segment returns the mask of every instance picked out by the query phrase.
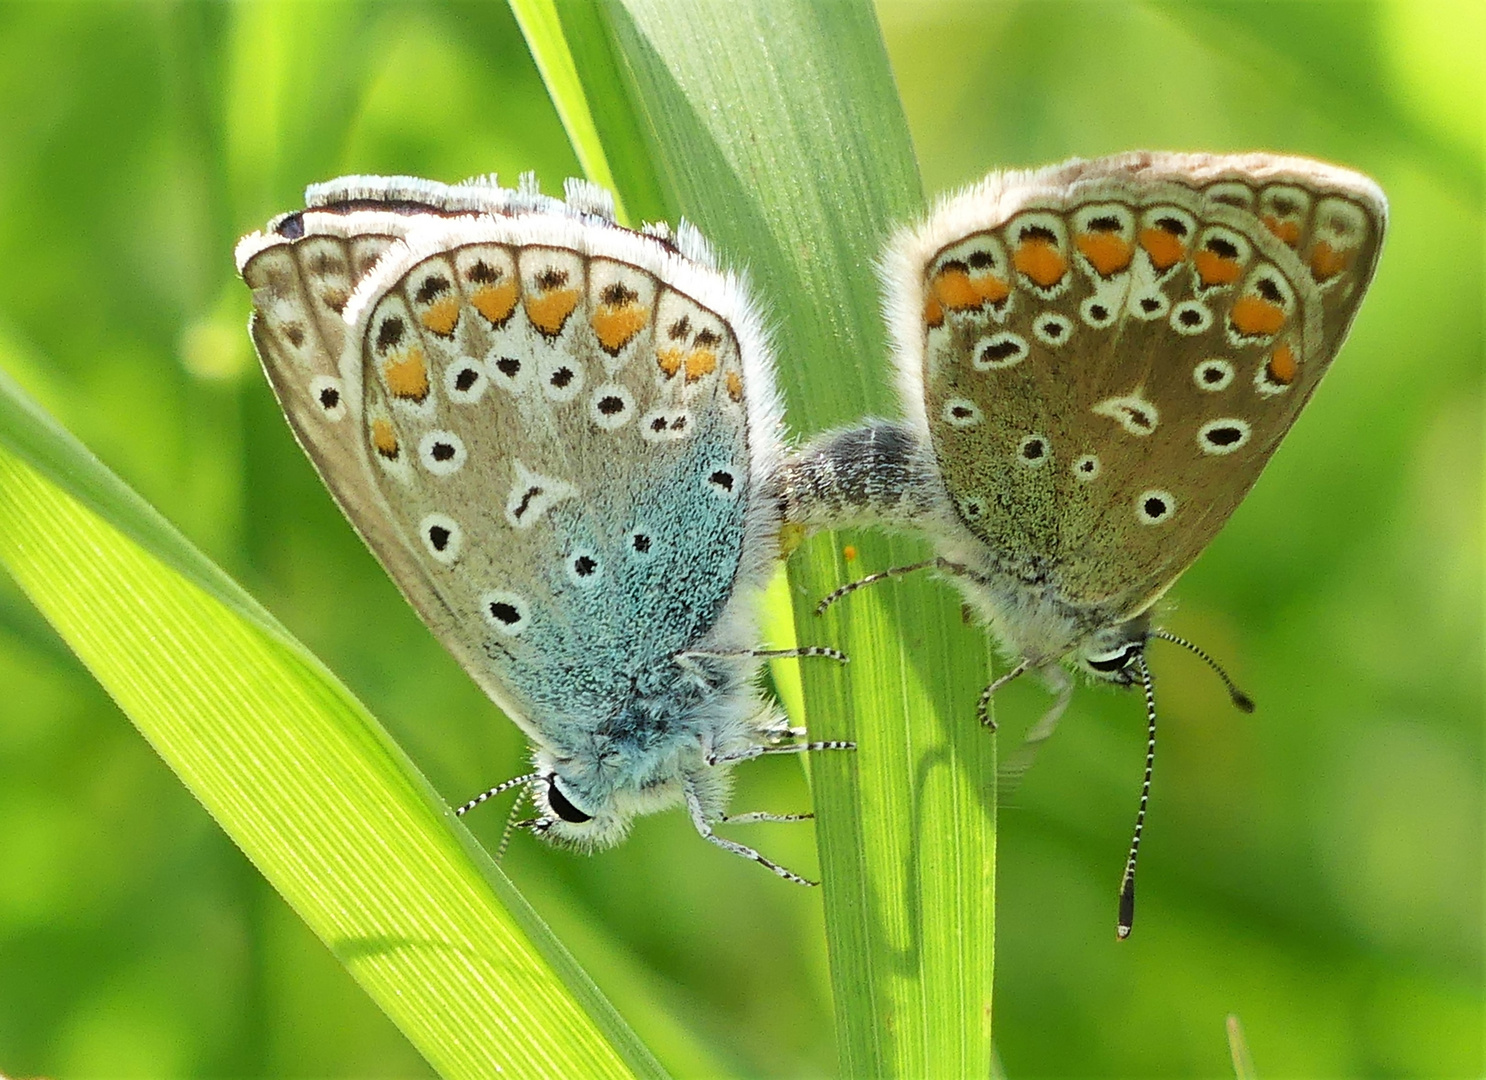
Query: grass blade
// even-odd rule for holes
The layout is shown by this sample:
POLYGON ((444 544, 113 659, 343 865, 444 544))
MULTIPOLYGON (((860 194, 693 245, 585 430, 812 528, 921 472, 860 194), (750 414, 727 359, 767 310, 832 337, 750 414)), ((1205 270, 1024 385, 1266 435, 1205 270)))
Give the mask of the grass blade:
POLYGON ((26 593, 223 828, 441 1074, 448 1077, 564 1075, 606 1077, 661 1076, 660 1068, 550 933, 361 705, 252 600, 0 375, 0 560, 26 593))
MULTIPOLYGON (((800 641, 842 645, 854 658, 848 669, 802 668, 813 736, 857 739, 857 755, 822 755, 813 768, 842 1073, 851 1076, 988 1075, 994 920, 994 743, 975 724, 972 707, 984 680, 984 644, 960 626, 959 607, 944 588, 926 581, 887 585, 854 597, 823 621, 810 616, 813 602, 851 574, 916 560, 923 552, 912 542, 865 535, 850 538, 861 560, 843 566, 841 537, 820 537, 794 556, 791 569, 800 641)), ((892 225, 921 210, 919 184, 903 118, 871 7, 860 3, 677 6, 648 0, 622 0, 601 7, 669 203, 697 222, 726 256, 747 265, 776 322, 782 381, 794 424, 812 432, 892 409, 873 262, 892 225)))

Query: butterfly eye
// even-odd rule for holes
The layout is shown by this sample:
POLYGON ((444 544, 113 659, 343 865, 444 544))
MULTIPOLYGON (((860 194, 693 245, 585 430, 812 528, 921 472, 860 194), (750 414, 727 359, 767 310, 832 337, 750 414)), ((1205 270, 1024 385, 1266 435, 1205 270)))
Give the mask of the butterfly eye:
POLYGON ((1116 672, 1125 668, 1141 650, 1141 645, 1137 643, 1132 643, 1115 652, 1098 656, 1089 656, 1085 658, 1085 662, 1093 671, 1104 674, 1116 672))
POLYGON ((557 777, 554 775, 548 778, 548 803, 554 813, 565 822, 572 824, 579 824, 588 822, 592 820, 592 815, 586 813, 573 804, 564 794, 558 785, 557 777))

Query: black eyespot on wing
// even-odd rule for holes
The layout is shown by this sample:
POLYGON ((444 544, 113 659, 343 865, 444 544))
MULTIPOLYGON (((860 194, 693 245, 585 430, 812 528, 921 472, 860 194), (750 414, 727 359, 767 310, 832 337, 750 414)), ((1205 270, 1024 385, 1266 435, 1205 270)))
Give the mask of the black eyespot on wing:
POLYGON ((1089 307, 1089 314, 1097 321, 1105 321, 1109 316, 1109 311, 1104 305, 1094 304, 1089 307))
POLYGON ((477 371, 472 368, 466 367, 459 371, 455 379, 455 388, 461 392, 467 392, 474 386, 477 381, 479 376, 477 371))
POLYGON ((715 485, 725 491, 732 492, 735 480, 733 474, 725 470, 716 470, 709 477, 709 482, 715 485))
POLYGON ((600 302, 609 306, 622 306, 638 299, 638 294, 620 282, 614 282, 604 287, 600 293, 600 302))
POLYGON ((537 274, 535 281, 538 288, 545 292, 562 286, 567 283, 569 275, 567 271, 554 267, 548 267, 537 274))
POLYGON ((1205 431, 1205 437, 1210 444, 1221 447, 1231 445, 1243 439, 1243 431, 1236 427, 1219 427, 1205 431))
POLYGON ((448 279, 440 275, 435 274, 430 276, 423 281, 415 292, 415 300, 421 304, 427 304, 449 290, 450 286, 448 279))
POLYGON ((616 395, 608 395, 599 400, 596 407, 600 413, 606 416, 612 416, 624 411, 624 401, 616 395))
POLYGON ((428 538, 434 550, 441 552, 446 549, 452 534, 449 529, 440 525, 433 525, 428 528, 428 538))
POLYGON ((710 328, 704 328, 697 333, 693 343, 699 347, 712 347, 718 345, 721 341, 720 335, 710 328))
POLYGON ((435 442, 430 449, 430 454, 434 460, 442 462, 451 460, 455 455, 455 449, 453 445, 443 442, 435 442))
POLYGON ((282 332, 292 345, 297 348, 302 345, 306 338, 306 332, 304 326, 298 323, 288 323, 283 326, 282 332))
POLYGON ((1045 444, 1039 439, 1031 439, 1024 444, 1021 451, 1024 458, 1030 461, 1037 460, 1043 457, 1045 452, 1045 444))
POLYGON ((667 331, 668 335, 671 339, 681 339, 686 337, 690 332, 690 326, 689 317, 683 316, 670 325, 667 331))
POLYGON ((1280 304, 1284 298, 1279 286, 1271 279, 1266 277, 1258 279, 1255 286, 1261 297, 1271 303, 1280 304))
POLYGON ((574 572, 581 577, 587 577, 592 575, 596 571, 598 564, 593 558, 585 554, 580 556, 574 560, 573 565, 574 572))
POLYGON ((1163 217, 1154 222, 1155 226, 1170 235, 1178 237, 1184 237, 1188 231, 1186 224, 1179 219, 1172 217, 1163 217))
POLYGON ((983 269, 988 268, 994 265, 994 259, 990 252, 979 250, 971 253, 968 257, 968 264, 970 268, 977 269, 983 269))
POLYGON ((1143 507, 1147 516, 1154 518, 1158 518, 1165 514, 1167 510, 1167 504, 1164 499, 1154 496, 1150 496, 1144 502, 1143 507))
POLYGON ((987 344, 981 351, 982 361, 988 363, 1003 361, 1012 356, 1020 354, 1023 346, 1017 341, 1009 339, 1005 339, 987 344))
POLYGON ((512 626, 521 621, 521 614, 514 605, 503 601, 494 601, 489 604, 489 610, 491 617, 508 626, 512 626))
POLYGON ((501 373, 509 378, 514 378, 519 372, 521 368, 521 362, 518 358, 502 356, 496 362, 496 367, 501 373))
POLYGON ((1150 313, 1156 311, 1160 305, 1159 301, 1151 297, 1145 297, 1140 302, 1141 309, 1145 312, 1150 313))
MULTIPOLYGON (((651 421, 650 425, 651 431, 660 432, 665 430, 667 426, 667 420, 662 416, 658 416, 651 421)), ((602 410, 602 402, 600 407, 602 410)))
POLYGON ((973 415, 973 410, 966 406, 960 405, 951 407, 951 414, 958 419, 967 419, 973 415))
POLYGON ((650 536, 640 533, 634 533, 632 540, 633 548, 638 553, 645 554, 650 551, 652 544, 652 540, 650 536))
POLYGON ((1236 259, 1239 254, 1238 249, 1231 241, 1219 236, 1211 236, 1204 245, 1207 250, 1226 260, 1236 259))
POLYGON ((523 493, 522 498, 512 512, 512 516, 518 520, 522 518, 533 500, 543 494, 544 489, 539 486, 533 486, 523 493))
POLYGON ((484 285, 491 284, 499 280, 502 275, 498 270, 483 260, 479 260, 469 268, 466 277, 473 283, 484 285))
POLYGON ((580 824, 592 820, 592 816, 583 812, 564 796, 556 784, 555 779, 549 779, 548 796, 548 801, 551 808, 563 821, 574 824, 580 824))
POLYGON ((1086 459, 1079 462, 1078 466, 1079 470, 1085 473, 1091 473, 1095 471, 1096 463, 1091 459, 1086 459))
POLYGON ((1204 382, 1210 384, 1220 382, 1224 378, 1225 372, 1219 367, 1215 365, 1203 368, 1202 377, 1204 382))
POLYGON ((1062 336, 1064 329, 1062 324, 1053 320, 1047 320, 1042 327, 1043 333, 1050 338, 1057 338, 1062 336))
POLYGON ((1202 316, 1200 312, 1192 308, 1188 308, 1181 311, 1178 315, 1178 319, 1184 326, 1194 326, 1200 324, 1202 320, 1202 316))
POLYGON ((1119 218, 1112 216, 1100 216, 1089 221, 1087 227, 1089 231, 1100 232, 1117 232, 1120 228, 1119 218))
POLYGON ((1030 240, 1040 241, 1049 244, 1055 244, 1057 240, 1056 234, 1050 229, 1044 226, 1036 225, 1030 225, 1021 229, 1018 235, 1020 241, 1024 243, 1030 240))
POLYGON ((679 415, 670 424, 671 431, 681 431, 686 427, 687 419, 685 415, 679 415))
POLYGON ((405 330, 405 324, 400 316, 392 316, 382 321, 378 329, 376 345, 379 352, 394 347, 402 340, 405 330))
POLYGON ((340 401, 340 391, 336 388, 332 386, 327 386, 322 388, 318 396, 319 403, 327 411, 335 409, 340 401))
POLYGON ((574 373, 571 368, 564 366, 555 371, 550 377, 549 382, 554 388, 562 389, 568 386, 574 377, 574 373))

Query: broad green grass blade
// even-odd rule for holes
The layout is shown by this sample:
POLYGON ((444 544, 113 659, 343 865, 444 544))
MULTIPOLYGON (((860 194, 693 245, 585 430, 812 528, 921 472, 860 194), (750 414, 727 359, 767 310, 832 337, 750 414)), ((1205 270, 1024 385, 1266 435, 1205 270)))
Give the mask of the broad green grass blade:
MULTIPOLYGON (((854 596, 825 619, 812 618, 813 601, 854 575, 921 558, 920 546, 863 534, 850 538, 860 558, 845 566, 840 537, 819 537, 796 554, 790 567, 800 641, 843 646, 853 657, 845 671, 822 664, 801 669, 813 738, 855 738, 857 753, 819 755, 813 769, 842 1075, 850 1076, 984 1076, 989 1074, 994 911, 994 743, 974 721, 974 703, 985 679, 984 644, 960 624, 959 608, 946 589, 928 581, 888 585, 854 596)), ((600 5, 669 203, 698 223, 729 261, 745 264, 777 328, 780 373, 793 423, 807 433, 893 410, 873 265, 890 227, 920 211, 922 199, 907 130, 871 7, 864 3, 675 5, 652 0, 619 0, 600 5)))
POLYGON ((661 1076, 660 1068, 528 906, 359 703, 298 643, 93 457, 0 375, 0 562, 222 827, 443 1076, 661 1076))

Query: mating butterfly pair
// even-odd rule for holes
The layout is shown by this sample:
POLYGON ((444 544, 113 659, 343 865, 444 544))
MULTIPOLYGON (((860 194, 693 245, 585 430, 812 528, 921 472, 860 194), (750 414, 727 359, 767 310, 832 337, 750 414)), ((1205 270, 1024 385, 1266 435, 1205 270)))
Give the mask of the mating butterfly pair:
MULTIPOLYGON (((951 578, 1018 664, 998 682, 1036 669, 1059 690, 1059 703, 1032 733, 1045 738, 1070 693, 1064 663, 1119 684, 1143 683, 1153 748, 1155 698, 1144 656, 1152 605, 1195 558, 1246 493, 1335 355, 1376 264, 1387 212, 1381 192, 1362 175, 1298 158, 1134 154, 1025 173, 993 174, 893 240, 884 271, 905 417, 826 435, 793 456, 785 451, 771 352, 749 293, 691 226, 618 227, 606 191, 571 181, 562 200, 480 179, 451 187, 407 178, 352 177, 309 188, 306 205, 238 243, 237 266, 254 293, 253 341, 292 427, 341 507, 440 641, 533 742, 533 769, 461 807, 518 787, 537 808, 525 828, 586 849, 619 842, 633 817, 683 803, 701 835, 798 883, 805 880, 712 829, 715 823, 803 817, 725 814, 731 765, 763 754, 850 747, 844 743, 804 743, 753 685, 760 660, 785 654, 846 659, 830 648, 760 651, 752 608, 778 557, 780 527, 870 524, 926 531, 937 547, 930 564, 951 578)), ((1120 932, 1130 923, 1137 831, 1127 866, 1120 932)))

